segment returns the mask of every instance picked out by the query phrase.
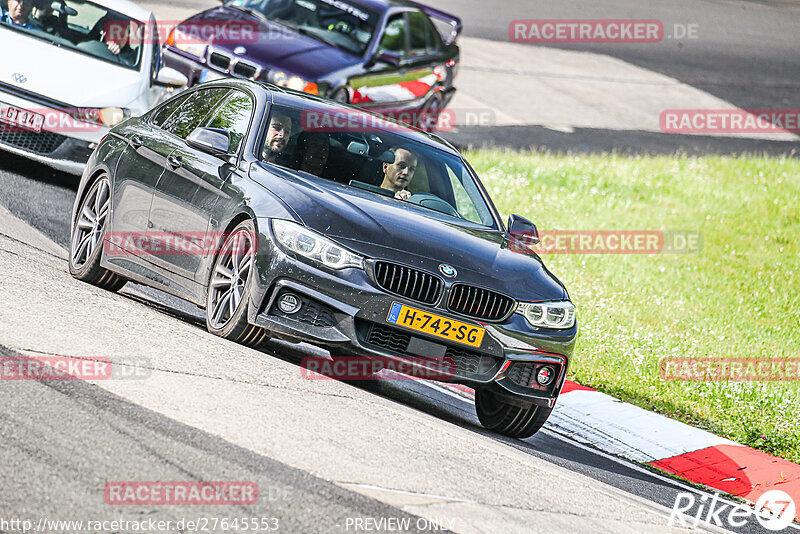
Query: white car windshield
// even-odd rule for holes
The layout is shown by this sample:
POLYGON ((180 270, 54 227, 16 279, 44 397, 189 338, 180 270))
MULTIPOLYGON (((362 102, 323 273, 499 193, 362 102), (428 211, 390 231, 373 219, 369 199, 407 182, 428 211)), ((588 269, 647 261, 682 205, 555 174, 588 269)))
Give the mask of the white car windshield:
POLYGON ((91 2, 76 0, 0 0, 1 15, 0 20, 0 31, 13 30, 23 32, 37 38, 49 41, 63 48, 68 48, 87 55, 134 70, 139 70, 142 62, 142 44, 146 26, 141 22, 91 2))

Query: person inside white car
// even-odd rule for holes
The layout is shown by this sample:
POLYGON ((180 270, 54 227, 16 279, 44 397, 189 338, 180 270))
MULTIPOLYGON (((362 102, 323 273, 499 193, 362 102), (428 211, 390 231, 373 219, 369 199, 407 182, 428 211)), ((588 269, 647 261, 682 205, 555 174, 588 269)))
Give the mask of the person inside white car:
POLYGON ((31 13, 34 6, 34 0, 8 0, 8 10, 2 12, 2 21, 8 24, 19 26, 28 29, 41 29, 29 19, 31 13))
POLYGON ((133 47, 131 41, 132 36, 136 35, 138 25, 132 20, 121 20, 108 23, 102 39, 111 53, 115 55, 120 63, 129 66, 135 65, 138 61, 139 51, 138 46, 133 47))

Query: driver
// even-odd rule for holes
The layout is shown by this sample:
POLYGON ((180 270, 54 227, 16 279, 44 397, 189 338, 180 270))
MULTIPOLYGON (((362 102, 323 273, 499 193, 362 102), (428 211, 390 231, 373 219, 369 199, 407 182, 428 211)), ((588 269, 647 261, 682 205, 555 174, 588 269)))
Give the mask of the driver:
POLYGON ((401 200, 408 200, 412 193, 406 189, 412 179, 418 163, 418 157, 408 150, 403 148, 394 147, 388 150, 395 154, 395 160, 393 164, 383 163, 384 178, 381 184, 382 188, 391 190, 395 192, 394 197, 401 200))
POLYGON ((34 0, 8 0, 8 11, 2 13, 2 8, 0 8, 1 15, 0 20, 6 23, 22 27, 26 29, 41 29, 36 25, 28 21, 28 19, 34 6, 34 0))
POLYGON ((128 66, 134 65, 138 58, 138 50, 130 47, 131 33, 136 31, 133 21, 125 21, 121 20, 109 22, 106 26, 106 31, 103 40, 110 52, 116 56, 120 62, 128 66))
POLYGON ((267 162, 280 164, 279 157, 287 145, 291 134, 292 123, 291 118, 284 114, 280 113, 275 113, 271 118, 266 136, 264 147, 262 153, 262 159, 267 162))

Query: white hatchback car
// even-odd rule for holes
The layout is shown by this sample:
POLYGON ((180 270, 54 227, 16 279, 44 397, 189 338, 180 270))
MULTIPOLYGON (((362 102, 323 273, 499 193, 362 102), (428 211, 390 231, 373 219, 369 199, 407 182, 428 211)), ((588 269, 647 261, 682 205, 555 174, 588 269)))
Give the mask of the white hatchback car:
POLYGON ((111 128, 128 117, 141 114, 162 100, 169 88, 184 86, 188 81, 183 74, 163 66, 155 19, 151 12, 127 0, 0 0, 0 149, 44 163, 63 171, 80 174, 93 149, 111 128))

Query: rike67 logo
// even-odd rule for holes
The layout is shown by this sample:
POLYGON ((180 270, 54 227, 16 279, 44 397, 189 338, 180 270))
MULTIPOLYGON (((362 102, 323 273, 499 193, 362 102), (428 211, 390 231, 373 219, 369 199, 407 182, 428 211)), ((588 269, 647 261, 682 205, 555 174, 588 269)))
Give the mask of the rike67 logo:
POLYGON ((761 495, 756 502, 754 510, 743 504, 736 504, 722 500, 716 492, 711 498, 706 493, 697 499, 695 494, 687 492, 682 492, 678 494, 669 518, 669 526, 693 527, 704 526, 714 526, 726 528, 732 527, 737 528, 745 526, 755 518, 764 529, 777 532, 785 529, 791 525, 797 511, 792 497, 785 492, 778 490, 770 490, 761 495))

